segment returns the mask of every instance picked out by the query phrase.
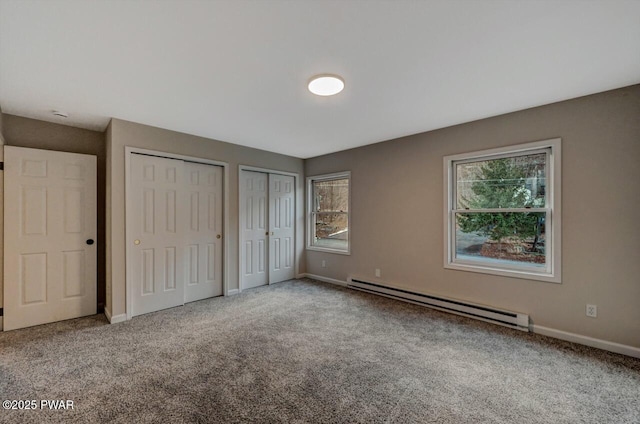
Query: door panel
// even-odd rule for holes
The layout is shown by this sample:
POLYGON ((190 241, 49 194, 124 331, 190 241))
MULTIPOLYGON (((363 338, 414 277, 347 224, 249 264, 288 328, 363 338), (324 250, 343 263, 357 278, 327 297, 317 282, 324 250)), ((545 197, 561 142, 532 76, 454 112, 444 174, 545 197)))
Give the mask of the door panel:
POLYGON ((131 188, 127 204, 130 211, 130 245, 128 251, 131 289, 132 309, 132 316, 138 315, 184 304, 184 234, 182 217, 185 213, 184 202, 181 198, 184 194, 183 186, 184 165, 182 161, 144 155, 132 154, 130 162, 131 188))
POLYGON ((222 227, 223 223, 222 212, 223 168, 219 166, 191 163, 185 163, 185 167, 187 178, 186 188, 189 196, 189 224, 185 236, 189 244, 187 248, 188 265, 185 302, 189 302, 222 295, 223 291, 222 276, 222 248, 223 236, 222 227))
POLYGON ((294 206, 295 202, 294 177, 276 174, 269 174, 269 201, 270 207, 269 211, 270 231, 269 279, 270 284, 295 278, 294 257, 293 247, 294 243, 294 206))
POLYGON ((87 239, 96 239, 97 229, 96 156, 6 146, 5 151, 5 172, 4 329, 8 330, 89 315, 96 314, 96 244, 87 245, 87 239))
POLYGON ((63 298, 69 298, 83 295, 84 291, 83 277, 85 274, 84 270, 85 264, 85 254, 84 250, 73 251, 63 252, 63 298))
POLYGON ((267 184, 267 174, 242 170, 240 174, 240 183, 243 189, 241 192, 240 207, 242 231, 242 241, 244 248, 242 250, 241 267, 243 271, 242 280, 242 290, 268 284, 267 255, 267 184))

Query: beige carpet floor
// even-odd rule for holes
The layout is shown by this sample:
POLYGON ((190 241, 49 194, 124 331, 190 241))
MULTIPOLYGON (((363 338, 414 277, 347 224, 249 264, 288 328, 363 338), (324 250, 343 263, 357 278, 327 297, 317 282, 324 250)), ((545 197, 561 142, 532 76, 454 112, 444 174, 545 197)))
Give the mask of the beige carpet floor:
POLYGON ((0 423, 74 422, 79 423, 222 423, 234 422, 285 423, 640 423, 640 360, 504 328, 376 296, 307 280, 295 280, 246 291, 234 297, 211 299, 139 317, 124 323, 109 326, 103 316, 94 316, 0 334, 0 399, 32 400, 62 399, 74 401, 74 410, 0 410, 0 423))

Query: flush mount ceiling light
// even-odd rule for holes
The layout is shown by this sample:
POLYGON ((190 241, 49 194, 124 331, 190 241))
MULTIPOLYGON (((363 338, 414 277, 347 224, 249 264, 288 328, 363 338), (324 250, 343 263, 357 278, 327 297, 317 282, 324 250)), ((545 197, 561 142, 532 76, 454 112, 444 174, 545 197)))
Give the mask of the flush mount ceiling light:
POLYGON ((317 75, 312 78, 309 83, 308 86, 309 91, 316 95, 323 96, 331 96, 340 93, 344 88, 344 80, 340 76, 328 74, 324 74, 320 75, 317 75))

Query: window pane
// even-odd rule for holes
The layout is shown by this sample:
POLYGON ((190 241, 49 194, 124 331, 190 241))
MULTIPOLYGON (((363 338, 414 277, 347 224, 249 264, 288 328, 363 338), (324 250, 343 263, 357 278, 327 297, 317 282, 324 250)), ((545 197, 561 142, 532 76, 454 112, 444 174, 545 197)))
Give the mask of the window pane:
POLYGON ((314 246, 332 248, 334 249, 347 250, 348 236, 348 215, 345 213, 314 213, 315 237, 314 246))
POLYGON ((314 211, 321 212, 336 211, 340 211, 344 212, 348 211, 349 180, 345 178, 325 181, 316 181, 313 183, 314 201, 314 211))
POLYGON ((528 155, 455 164, 456 191, 456 209, 516 208, 533 207, 545 207, 546 179, 546 153, 541 153, 528 155))
POLYGON ((546 249, 545 212, 524 213, 512 212, 503 213, 456 213, 455 238, 455 255, 457 259, 479 260, 489 265, 523 265, 544 267, 546 263, 546 249))

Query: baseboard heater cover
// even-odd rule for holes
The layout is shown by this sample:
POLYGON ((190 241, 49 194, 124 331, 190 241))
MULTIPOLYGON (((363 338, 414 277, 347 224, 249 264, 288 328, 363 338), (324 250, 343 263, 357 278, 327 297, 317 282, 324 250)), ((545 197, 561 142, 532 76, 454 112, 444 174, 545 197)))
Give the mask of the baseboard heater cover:
POLYGON ((529 323, 529 315, 521 313, 503 310, 487 306, 474 304, 458 300, 418 293, 396 288, 392 288, 379 284, 349 277, 347 286, 350 288, 408 302, 459 315, 527 332, 530 332, 529 323))

